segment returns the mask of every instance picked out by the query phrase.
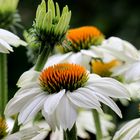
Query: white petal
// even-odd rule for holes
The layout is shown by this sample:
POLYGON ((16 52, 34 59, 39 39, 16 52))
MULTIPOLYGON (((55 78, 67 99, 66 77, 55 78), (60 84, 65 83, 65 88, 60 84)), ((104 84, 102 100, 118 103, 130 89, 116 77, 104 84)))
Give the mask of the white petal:
POLYGON ((54 56, 49 57, 49 59, 48 59, 46 64, 45 64, 44 68, 46 68, 55 64, 67 62, 68 56, 69 58, 72 53, 71 51, 70 53, 62 54, 52 55, 54 56))
POLYGON ((98 79, 92 82, 94 83, 89 85, 91 86, 89 87, 93 88, 91 89, 97 92, 98 94, 98 92, 104 94, 102 95, 109 96, 115 98, 125 98, 129 99, 130 97, 128 90, 122 85, 124 84, 122 84, 116 80, 112 78, 100 78, 102 79, 98 79))
POLYGON ((24 72, 20 77, 17 83, 17 84, 18 87, 22 87, 27 85, 32 82, 37 81, 38 78, 40 73, 36 71, 32 70, 31 70, 24 72))
POLYGON ((55 93, 50 95, 49 94, 44 104, 44 109, 45 113, 49 114, 48 115, 52 114, 55 110, 61 99, 65 93, 65 90, 61 90, 59 93, 55 93))
MULTIPOLYGON (((131 139, 129 140, 135 139, 133 138, 137 135, 139 135, 140 129, 140 125, 137 125, 129 131, 130 132, 126 134, 123 138, 123 140, 126 140, 131 139)), ((139 137, 140 139, 140 136, 139 137)))
POLYGON ((32 138, 39 134, 39 133, 41 129, 39 127, 35 126, 33 127, 31 127, 21 130, 20 131, 13 134, 9 135, 2 140, 31 140, 31 138, 32 138))
POLYGON ((125 78, 126 81, 128 82, 135 81, 140 79, 140 70, 139 72, 140 68, 140 61, 139 61, 137 62, 136 62, 132 64, 131 64, 130 68, 126 71, 125 78))
POLYGON ((87 82, 86 81, 86 85, 94 84, 93 83, 93 81, 95 81, 99 79, 101 79, 101 77, 99 75, 95 74, 89 74, 89 78, 87 82))
POLYGON ((36 82, 32 82, 34 83, 29 83, 29 84, 22 87, 16 92, 15 96, 18 96, 19 94, 19 96, 23 94, 24 94, 29 91, 29 92, 36 91, 34 92, 41 91, 40 85, 36 82))
POLYGON ((20 111, 20 110, 26 102, 32 98, 37 95, 41 92, 43 92, 39 89, 33 88, 32 90, 26 89, 20 89, 15 96, 15 97, 12 98, 8 103, 5 109, 5 114, 6 116, 10 116, 15 114, 20 111), (23 94, 20 94, 21 93, 23 94))
POLYGON ((21 40, 20 39, 19 37, 12 33, 6 30, 2 29, 0 29, 0 38, 3 39, 3 40, 11 45, 16 46, 14 47, 21 45, 26 46, 27 44, 27 43, 21 40))
POLYGON ((35 117, 35 116, 41 109, 44 103, 44 100, 45 102, 47 96, 43 93, 41 94, 40 92, 40 94, 29 100, 28 101, 23 107, 21 110, 18 118, 19 124, 23 124, 27 122, 34 117, 35 117))
POLYGON ((43 110, 42 109, 42 114, 45 118, 45 119, 53 131, 55 131, 57 126, 58 130, 60 126, 60 123, 58 118, 56 114, 56 112, 55 110, 52 114, 48 115, 48 113, 47 113, 43 110))
POLYGON ((120 116, 122 118, 121 110, 120 110, 114 101, 110 98, 101 94, 97 93, 95 93, 98 98, 99 101, 105 104, 111 108, 114 112, 117 112, 115 113, 119 115, 117 116, 120 116))
POLYGON ((117 140, 121 138, 123 140, 128 140, 129 138, 132 139, 132 137, 133 137, 137 134, 135 133, 139 133, 140 127, 140 119, 138 118, 139 119, 135 119, 130 121, 123 126, 120 130, 116 132, 114 137, 113 140, 117 140))
POLYGON ((92 109, 91 108, 100 110, 100 104, 95 95, 94 96, 94 91, 92 92, 89 90, 85 88, 79 88, 79 89, 72 92, 67 92, 67 95, 71 102, 76 106, 88 109, 92 109))
POLYGON ((32 140, 43 140, 47 137, 48 133, 47 131, 42 131, 44 132, 39 132, 41 133, 31 139, 32 140))
POLYGON ((70 131, 73 126, 75 122, 77 117, 77 113, 75 107, 74 109, 73 103, 72 105, 67 96, 68 95, 64 95, 61 99, 61 100, 58 106, 57 107, 56 111, 57 113, 58 119, 60 120, 60 124, 61 126, 64 130, 69 129, 70 131))
POLYGON ((9 51, 13 52, 13 50, 11 46, 6 42, 4 40, 0 39, 0 52, 3 53, 9 53, 9 51))
POLYGON ((128 62, 136 60, 139 58, 139 54, 135 47, 131 44, 128 42, 116 37, 110 37, 109 39, 105 40, 104 41, 100 47, 105 50, 102 51, 105 52, 106 52, 111 54, 117 58, 128 62))
POLYGON ((98 57, 102 55, 102 53, 99 54, 99 52, 94 51, 94 47, 93 46, 92 50, 81 50, 81 53, 88 56, 93 57, 98 57))
POLYGON ((72 53, 70 57, 69 57, 67 61, 70 63, 78 64, 82 64, 82 55, 79 51, 78 53, 72 53))

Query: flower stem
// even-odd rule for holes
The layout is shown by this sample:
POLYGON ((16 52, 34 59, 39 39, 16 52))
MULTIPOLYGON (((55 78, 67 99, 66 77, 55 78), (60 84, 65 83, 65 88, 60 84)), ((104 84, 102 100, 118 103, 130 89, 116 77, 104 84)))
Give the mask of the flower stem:
POLYGON ((93 115, 95 124, 96 132, 96 139, 98 140, 102 140, 102 133, 100 120, 99 115, 97 111, 98 110, 93 109, 95 110, 92 110, 93 115))
POLYGON ((34 70, 39 71, 41 71, 43 68, 52 50, 53 47, 54 49, 54 47, 49 45, 46 47, 44 47, 42 51, 39 55, 35 66, 34 70))
POLYGON ((78 140, 77 137, 77 131, 75 123, 74 125, 70 131, 69 130, 63 131, 64 140, 78 140))
POLYGON ((3 117, 4 117, 4 111, 8 98, 8 90, 7 75, 7 54, 0 53, 0 116, 3 117))

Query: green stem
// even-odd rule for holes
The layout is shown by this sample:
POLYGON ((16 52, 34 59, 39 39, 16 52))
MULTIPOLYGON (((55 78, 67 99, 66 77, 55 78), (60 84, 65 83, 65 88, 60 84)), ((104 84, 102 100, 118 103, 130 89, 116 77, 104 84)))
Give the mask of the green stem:
POLYGON ((53 47, 49 45, 46 47, 44 47, 44 48, 40 54, 39 55, 35 66, 34 70, 39 71, 41 71, 43 68, 51 52, 53 47))
POLYGON ((11 134, 15 133, 15 132, 19 131, 20 127, 20 125, 18 125, 18 115, 16 115, 16 117, 13 128, 12 129, 11 134))
POLYGON ((98 140, 102 140, 103 136, 102 135, 101 125, 99 115, 97 111, 97 110, 94 109, 92 112, 93 112, 94 122, 95 122, 96 134, 96 139, 98 140))
POLYGON ((3 117, 4 117, 4 110, 7 103, 8 97, 8 85, 7 81, 8 83, 7 78, 7 54, 1 53, 0 54, 0 116, 3 117))
POLYGON ((77 137, 77 131, 75 123, 74 125, 70 131, 68 130, 64 131, 63 130, 64 140, 78 140, 77 137))

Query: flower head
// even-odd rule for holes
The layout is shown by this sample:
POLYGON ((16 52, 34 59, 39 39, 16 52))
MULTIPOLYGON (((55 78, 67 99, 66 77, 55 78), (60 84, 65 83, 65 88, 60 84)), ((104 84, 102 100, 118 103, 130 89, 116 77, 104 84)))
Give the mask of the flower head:
POLYGON ((101 102, 109 106, 113 110, 121 117, 121 112, 115 103, 110 97, 119 98, 129 98, 128 92, 123 86, 122 84, 115 80, 110 78, 102 78, 97 75, 93 74, 89 74, 82 66, 72 64, 68 64, 58 64, 54 66, 50 67, 46 69, 38 76, 38 80, 29 83, 23 86, 18 90, 13 99, 10 100, 6 107, 5 114, 9 116, 19 112, 19 116, 18 119, 20 124, 24 124, 34 117, 41 109, 43 115, 50 126, 54 131, 56 127, 58 128, 62 127, 64 130, 68 129, 70 130, 73 126, 76 120, 78 108, 93 109, 97 109, 98 111, 102 111, 100 102, 101 102))
POLYGON ((91 62, 91 66, 92 72, 99 75, 103 77, 110 77, 112 73, 111 70, 113 68, 119 65, 120 63, 120 62, 116 60, 112 60, 109 62, 104 62, 100 60, 92 60, 91 62))
POLYGON ((58 64, 50 67, 44 70, 41 74, 39 80, 40 78, 40 84, 42 88, 50 93, 54 93, 58 92, 62 89, 65 89, 71 91, 78 89, 79 87, 83 87, 86 82, 88 79, 88 75, 85 68, 84 67, 73 64, 70 64, 66 63, 64 64, 58 64))
POLYGON ((102 42, 104 38, 104 36, 99 29, 93 26, 84 26, 82 27, 68 30, 67 37, 66 35, 67 39, 71 42, 70 48, 68 48, 68 51, 72 51, 77 52, 81 50, 82 49, 88 49, 92 46, 90 45, 100 45, 102 42))
POLYGON ((15 27, 13 26, 19 26, 18 22, 22 21, 20 20, 20 16, 18 14, 16 9, 18 4, 19 0, 0 0, 0 18, 1 16, 0 21, 0 28, 8 29, 12 29, 11 30, 15 27))
MULTIPOLYGON (((68 30, 66 37, 66 39, 70 41, 71 43, 62 49, 65 54, 57 54, 50 57, 47 62, 45 67, 47 67, 53 64, 62 63, 68 62, 69 63, 79 64, 85 67, 89 70, 90 69, 90 65, 89 64, 92 57, 98 57, 102 55, 103 54, 98 51, 97 51, 95 46, 100 44, 102 41, 104 37, 102 33, 95 27, 89 26, 79 27, 81 28, 72 29, 68 30), (94 46, 91 46, 92 45, 94 46)), ((65 44, 65 40, 63 43, 65 44)))
POLYGON ((0 52, 3 53, 9 53, 9 51, 13 51, 13 49, 10 45, 17 47, 17 46, 21 45, 26 46, 27 45, 26 42, 22 41, 19 37, 12 33, 6 30, 2 29, 0 29, 0 52))
POLYGON ((55 3, 51 0, 48 0, 48 4, 47 11, 46 10, 46 5, 45 0, 42 0, 42 3, 38 6, 36 14, 36 18, 34 24, 33 23, 33 28, 31 28, 28 34, 27 36, 26 34, 27 42, 29 39, 29 45, 34 47, 35 46, 43 46, 43 47, 47 45, 51 45, 51 47, 52 47, 57 44, 62 42, 64 40, 65 36, 65 34, 69 26, 69 24, 71 16, 71 10, 70 12, 67 6, 64 7, 61 15, 60 16, 60 11, 58 3, 54 4, 55 3))
POLYGON ((6 123, 5 119, 4 119, 0 117, 0 139, 2 139, 5 135, 6 137, 8 127, 6 123))

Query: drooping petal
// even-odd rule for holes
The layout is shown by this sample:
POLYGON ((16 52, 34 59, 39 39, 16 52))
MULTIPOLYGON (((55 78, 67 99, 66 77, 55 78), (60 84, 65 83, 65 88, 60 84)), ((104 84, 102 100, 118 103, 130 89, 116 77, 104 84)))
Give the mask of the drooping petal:
POLYGON ((12 33, 6 30, 2 29, 0 29, 0 38, 11 45, 16 47, 20 45, 26 46, 28 44, 26 42, 22 41, 19 37, 12 33))
POLYGON ((93 57, 97 57, 102 56, 102 53, 98 51, 97 52, 94 48, 96 47, 94 47, 90 50, 81 50, 81 53, 87 56, 93 57))
POLYGON ((113 136, 113 140, 118 140, 123 139, 121 140, 135 139, 135 137, 138 138, 140 138, 140 137, 137 136, 139 136, 140 124, 140 119, 138 118, 139 119, 135 119, 130 121, 124 125, 121 129, 116 132, 114 138, 113 136))
POLYGON ((98 93, 98 92, 104 94, 102 95, 109 96, 115 98, 124 98, 129 99, 130 97, 128 90, 122 85, 124 84, 122 84, 116 80, 112 78, 100 78, 102 79, 98 79, 92 82, 94 83, 90 85, 90 88, 98 93))
POLYGON ((45 68, 49 67, 50 66, 55 64, 67 62, 67 60, 70 56, 72 53, 72 52, 64 54, 59 54, 51 56, 48 60, 44 67, 45 68))
POLYGON ((88 109, 91 109, 92 108, 100 110, 100 104, 93 92, 90 91, 90 90, 83 88, 81 88, 77 90, 72 92, 67 92, 67 95, 70 100, 76 107, 80 107, 88 109))
POLYGON ((22 88, 24 89, 21 88, 18 92, 17 90, 17 93, 8 103, 5 109, 5 114, 6 116, 10 116, 15 114, 18 113, 25 103, 32 98, 37 95, 41 92, 41 90, 37 88, 33 88, 30 90, 31 89, 26 89, 22 88))
POLYGON ((35 91, 36 91, 36 92, 41 90, 39 84, 36 82, 32 82, 34 83, 29 83, 29 84, 24 86, 17 91, 15 95, 16 96, 24 94, 29 91, 32 91, 30 92, 35 91))
POLYGON ((93 84, 93 80, 94 81, 101 79, 101 77, 99 75, 95 74, 90 74, 88 81, 87 80, 86 85, 87 85, 93 84))
POLYGON ((4 40, 0 39, 0 52, 3 53, 9 53, 9 51, 13 52, 13 50, 11 46, 6 42, 4 40))
POLYGON ((41 109, 43 105, 45 100, 46 100, 47 96, 43 93, 41 94, 40 92, 40 94, 29 100, 28 101, 22 108, 21 110, 18 118, 19 124, 24 124, 34 117, 35 117, 35 116, 41 109))
POLYGON ((58 130, 60 126, 60 124, 57 114, 56 116, 56 112, 55 110, 52 114, 48 115, 49 114, 45 112, 43 108, 42 113, 42 114, 45 118, 45 119, 53 131, 55 131, 57 126, 58 130))
POLYGON ((32 138, 38 135, 39 133, 40 135, 40 131, 41 129, 39 127, 35 126, 33 127, 31 127, 21 130, 20 131, 10 135, 6 136, 3 140, 30 140, 28 139, 32 140, 32 138))
POLYGON ((68 98, 67 95, 64 95, 61 99, 61 100, 57 107, 56 111, 58 118, 60 122, 61 127, 65 130, 67 129, 71 130, 71 129, 73 126, 75 122, 77 117, 77 113, 76 110, 73 105, 68 98))
POLYGON ((82 55, 79 51, 78 53, 72 53, 72 54, 67 60, 67 62, 77 64, 82 64, 82 55))
POLYGON ((20 77, 17 83, 18 88, 19 87, 22 87, 28 85, 29 83, 37 81, 38 78, 40 73, 36 71, 32 70, 31 70, 24 72, 20 77))
POLYGON ((101 95, 103 94, 95 93, 98 98, 99 101, 105 104, 111 108, 115 113, 116 111, 116 114, 122 118, 121 110, 120 110, 114 101, 110 98, 106 96, 101 95))
POLYGON ((55 110, 61 99, 65 93, 65 90, 61 90, 59 93, 55 93, 50 95, 49 94, 44 104, 44 110, 48 115, 52 114, 55 110))

